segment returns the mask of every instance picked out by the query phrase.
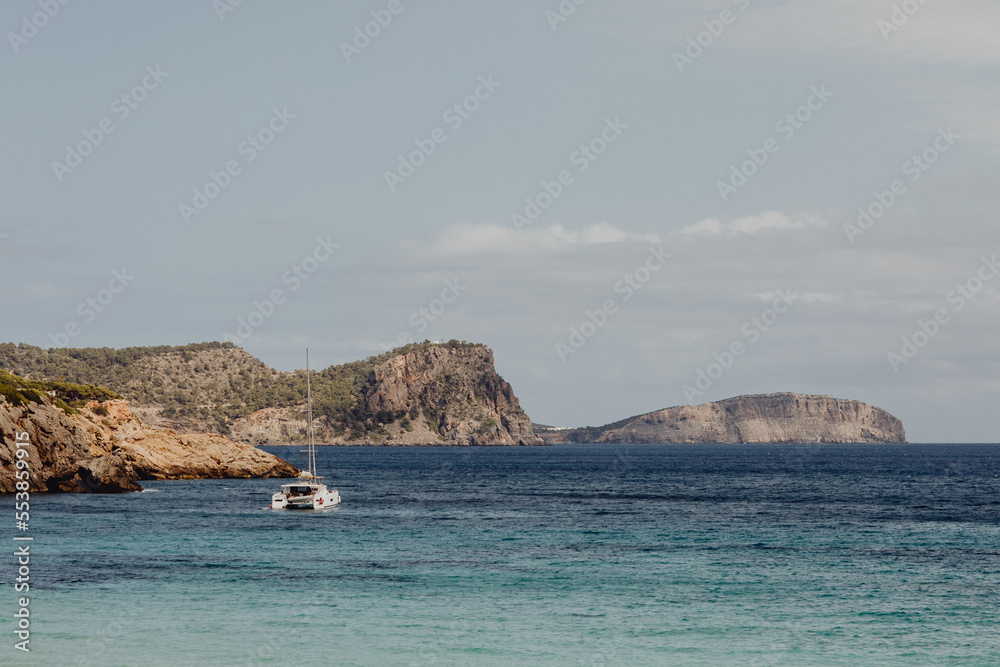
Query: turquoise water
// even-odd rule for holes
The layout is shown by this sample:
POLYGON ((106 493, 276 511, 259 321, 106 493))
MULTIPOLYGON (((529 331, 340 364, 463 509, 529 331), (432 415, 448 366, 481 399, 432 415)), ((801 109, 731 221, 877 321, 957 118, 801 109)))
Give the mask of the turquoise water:
MULTIPOLYGON (((73 665, 757 665, 1000 665, 1000 626, 995 622, 1000 590, 1000 447, 984 445, 837 446, 588 446, 538 448, 322 448, 319 466, 345 497, 340 509, 318 513, 272 511, 266 508, 275 480, 211 480, 144 483, 148 492, 118 496, 39 495, 32 498, 31 655, 16 652, 11 632, 0 650, 2 664, 73 665)), ((2 608, 11 619, 17 595, 8 585, 2 608)), ((303 456, 296 447, 272 450, 294 462, 303 456)), ((14 573, 10 555, 2 563, 8 582, 14 573)))

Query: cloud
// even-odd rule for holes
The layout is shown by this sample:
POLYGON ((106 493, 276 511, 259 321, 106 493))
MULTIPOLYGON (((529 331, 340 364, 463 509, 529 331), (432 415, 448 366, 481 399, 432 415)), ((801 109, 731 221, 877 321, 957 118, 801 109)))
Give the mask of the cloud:
POLYGON ((599 222, 578 230, 566 229, 561 223, 545 228, 525 228, 519 231, 515 227, 490 223, 476 223, 464 222, 451 225, 436 231, 428 237, 403 241, 399 247, 403 252, 438 257, 452 257, 483 254, 534 254, 564 251, 575 246, 592 246, 608 244, 643 243, 643 244, 660 243, 660 237, 654 233, 636 234, 621 229, 607 222, 599 222))
POLYGON ((605 222, 600 222, 589 226, 580 232, 567 231, 560 224, 556 224, 549 228, 549 232, 560 239, 570 244, 581 244, 586 245, 606 243, 621 243, 630 242, 657 243, 661 240, 656 234, 650 234, 636 235, 617 228, 609 223, 605 222))
POLYGON ((771 209, 755 215, 735 219, 727 223, 722 222, 716 218, 708 218, 681 228, 678 233, 685 236, 729 236, 752 235, 764 230, 776 230, 805 229, 809 227, 817 227, 826 225, 825 221, 813 216, 807 216, 802 214, 788 215, 771 209))
MULTIPOLYGON (((1000 60, 1000 41, 996 36, 996 26, 1000 24, 1000 4, 993 0, 960 0, 956 2, 928 2, 924 0, 752 0, 742 12, 743 0, 728 8, 735 14, 735 21, 706 49, 733 62, 800 61, 803 68, 832 74, 823 80, 833 82, 836 75, 862 82, 872 76, 883 91, 895 91, 899 97, 923 105, 932 115, 928 130, 947 123, 971 138, 987 141, 991 150, 1000 150, 1000 134, 994 110, 999 92, 994 71, 1000 60), (840 74, 828 66, 836 61, 840 74)), ((645 34, 652 44, 666 49, 668 54, 685 48, 687 39, 705 30, 704 21, 718 18, 721 3, 716 0, 681 0, 669 3, 649 3, 647 14, 630 26, 632 34, 645 34)))
MULTIPOLYGON (((993 0, 965 0, 955 3, 920 2, 916 10, 901 16, 897 8, 904 4, 898 0, 795 0, 782 2, 751 2, 744 12, 732 7, 737 19, 720 41, 722 48, 733 48, 753 54, 762 52, 774 53, 776 49, 787 52, 808 53, 835 51, 840 57, 871 58, 872 54, 921 63, 960 63, 976 65, 994 63, 1000 60, 1000 40, 996 40, 995 27, 1000 21, 1000 6, 993 0)), ((718 16, 719 4, 716 0, 696 0, 683 7, 688 22, 667 22, 679 9, 676 5, 653 7, 649 11, 662 12, 663 22, 649 22, 671 39, 683 41, 686 36, 704 29, 703 20, 718 16)))

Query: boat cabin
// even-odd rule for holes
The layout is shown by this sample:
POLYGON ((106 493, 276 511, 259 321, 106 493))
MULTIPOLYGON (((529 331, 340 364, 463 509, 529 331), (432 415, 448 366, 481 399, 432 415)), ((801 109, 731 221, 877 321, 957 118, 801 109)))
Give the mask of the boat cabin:
POLYGON ((290 485, 285 487, 288 497, 296 497, 312 495, 315 491, 315 487, 308 485, 290 485))

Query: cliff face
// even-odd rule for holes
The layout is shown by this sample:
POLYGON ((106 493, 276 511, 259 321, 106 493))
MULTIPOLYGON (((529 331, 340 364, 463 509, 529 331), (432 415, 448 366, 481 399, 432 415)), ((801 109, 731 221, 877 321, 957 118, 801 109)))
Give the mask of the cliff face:
POLYGON ((17 434, 27 432, 30 441, 28 466, 30 491, 119 492, 142 490, 136 480, 161 479, 290 477, 299 473, 295 467, 280 459, 248 445, 234 442, 215 434, 178 435, 171 430, 153 430, 137 419, 124 400, 111 400, 102 405, 95 402, 71 415, 52 404, 45 395, 37 402, 29 402, 16 407, 0 396, 0 494, 15 491, 17 434), (95 414, 99 404, 107 413, 95 414))
MULTIPOLYGON (((335 420, 320 416, 313 422, 317 441, 326 444, 367 445, 539 445, 545 443, 533 433, 530 420, 521 408, 509 384, 496 373, 492 351, 483 346, 458 347, 430 346, 392 357, 370 371, 363 397, 363 412, 373 415, 377 427, 364 433, 348 429, 335 420)), ((234 437, 257 444, 304 439, 306 435, 305 404, 292 409, 264 409, 237 420, 232 429, 234 437)))
MULTIPOLYGON (((147 424, 184 433, 215 432, 254 444, 296 442, 306 437, 306 372, 278 372, 231 343, 213 342, 176 347, 49 349, 0 343, 0 367, 9 368, 24 379, 39 382, 63 378, 109 387, 128 400, 135 414, 147 424)), ((509 385, 495 372, 491 350, 482 345, 455 340, 444 343, 413 343, 379 355, 314 371, 311 376, 316 433, 319 443, 416 445, 423 444, 497 445, 540 444, 509 385)))
POLYGON ((695 406, 678 406, 645 414, 602 427, 551 431, 541 435, 552 442, 655 443, 906 443, 905 431, 901 422, 886 411, 862 402, 821 396, 781 393, 764 395, 743 396, 695 406))
MULTIPOLYGON (((511 386, 496 373, 492 351, 484 346, 455 349, 432 347, 395 357, 375 368, 372 374, 372 389, 367 393, 366 403, 370 412, 407 410, 409 414, 419 410, 424 419, 410 420, 415 432, 418 426, 424 426, 439 435, 445 444, 474 445, 534 445, 543 443, 533 432, 530 420, 521 408, 511 386)), ((413 439, 405 429, 398 427, 394 436, 401 444, 413 439)))

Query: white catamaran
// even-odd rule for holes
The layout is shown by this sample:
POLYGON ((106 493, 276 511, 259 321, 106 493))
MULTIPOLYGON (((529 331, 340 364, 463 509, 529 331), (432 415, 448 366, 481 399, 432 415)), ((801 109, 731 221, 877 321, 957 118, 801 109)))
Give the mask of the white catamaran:
POLYGON ((307 348, 306 354, 307 388, 307 410, 309 447, 308 451, 308 470, 300 472, 299 481, 281 486, 281 490, 272 495, 271 508, 276 509, 324 509, 338 505, 340 501, 339 491, 335 488, 328 488, 323 482, 323 477, 316 475, 316 459, 314 439, 313 434, 310 373, 307 348))

